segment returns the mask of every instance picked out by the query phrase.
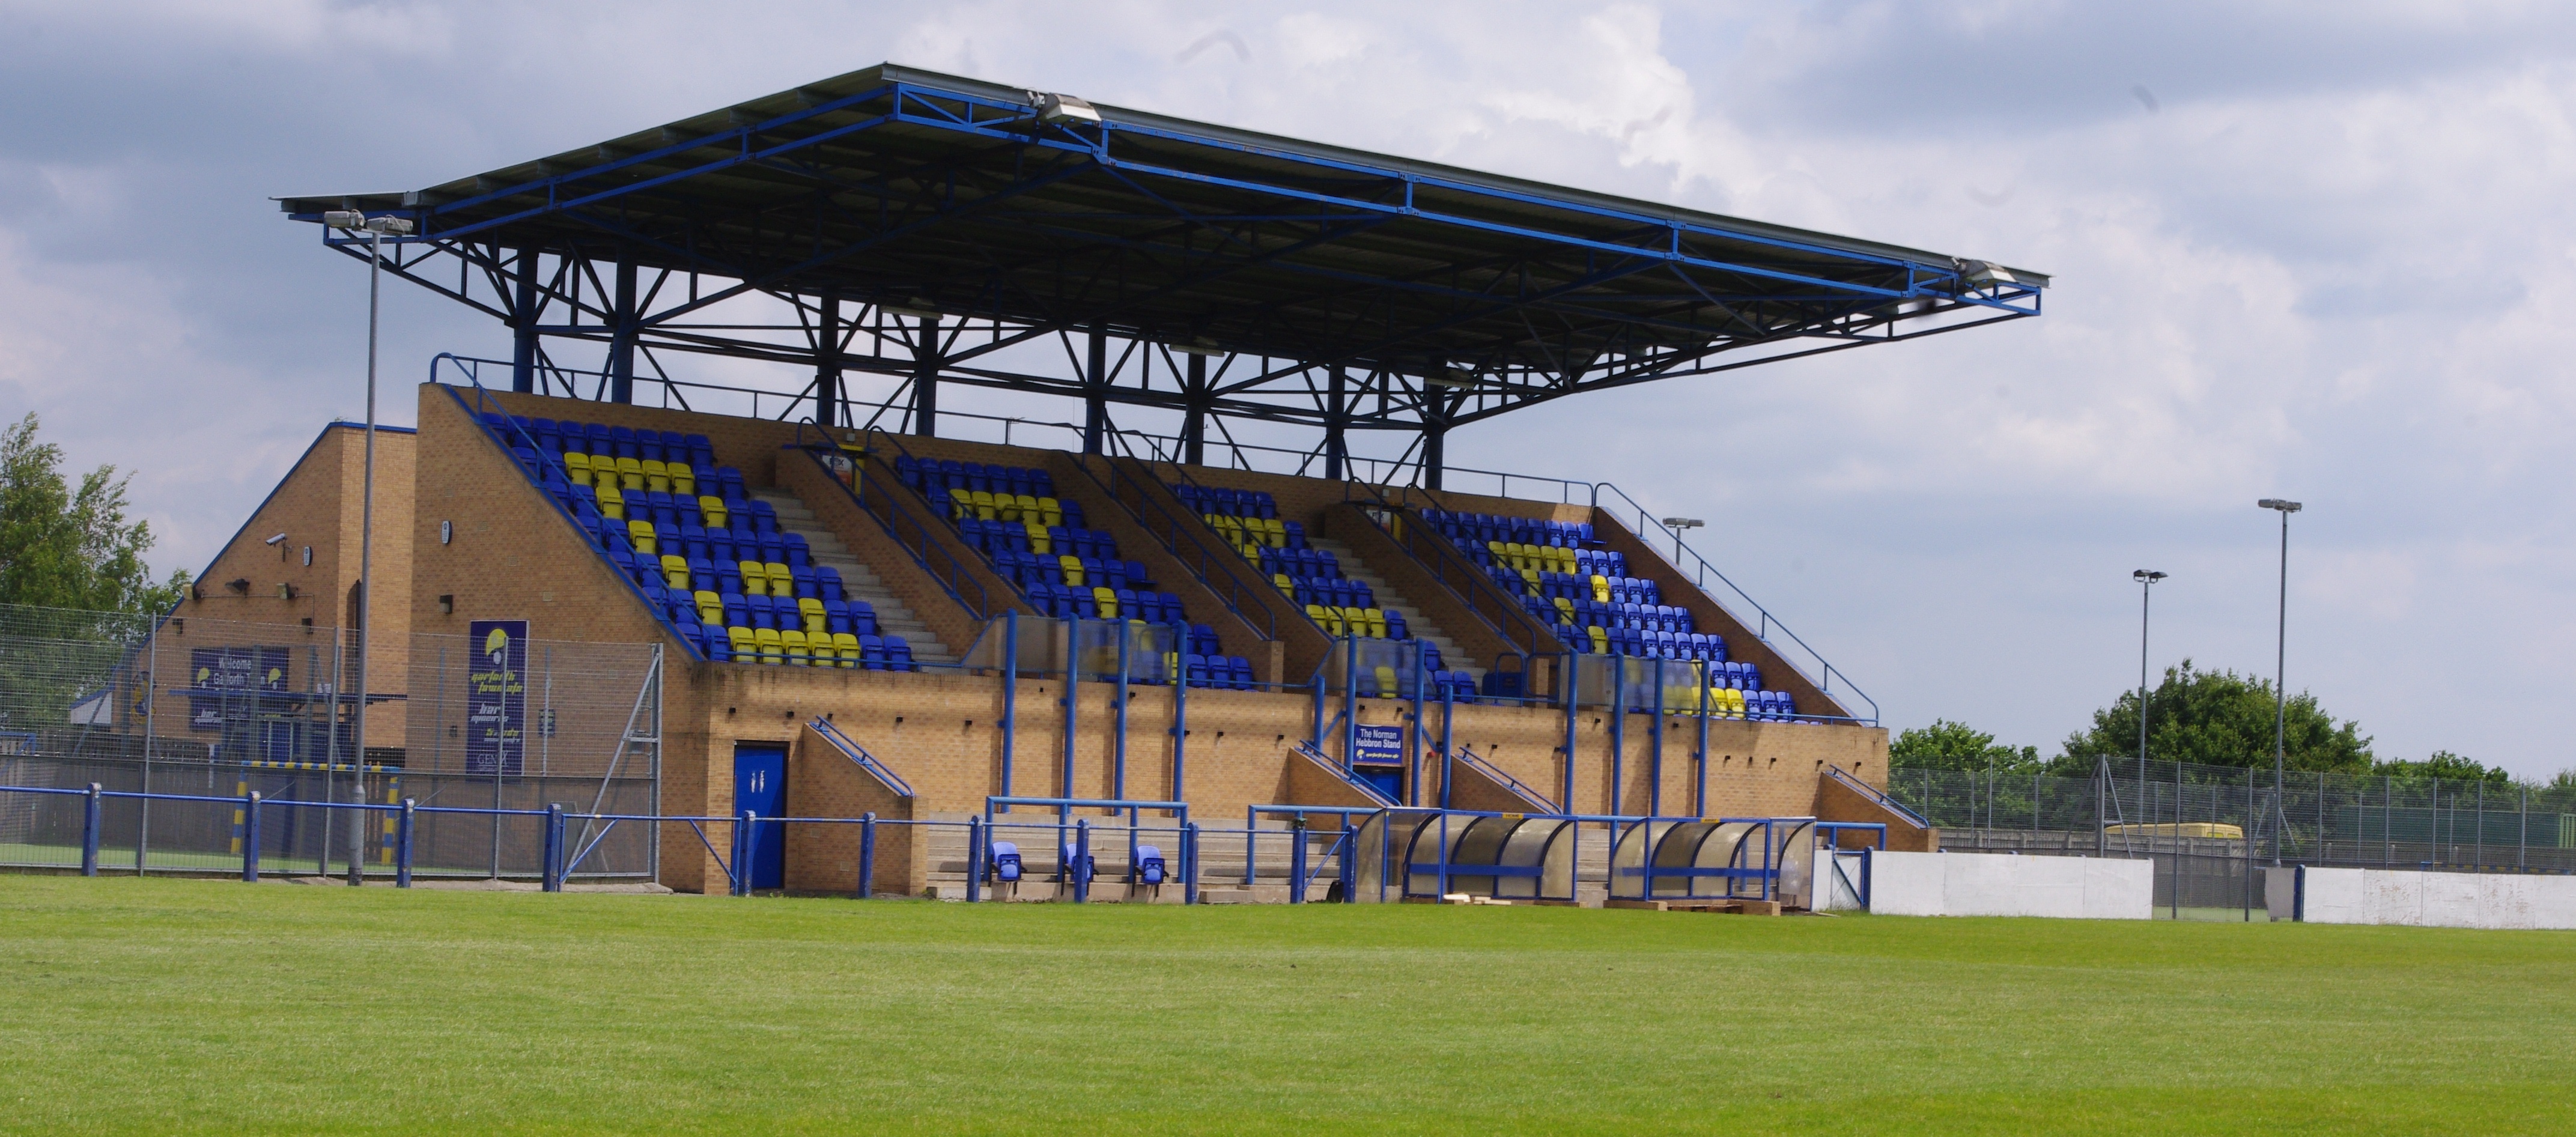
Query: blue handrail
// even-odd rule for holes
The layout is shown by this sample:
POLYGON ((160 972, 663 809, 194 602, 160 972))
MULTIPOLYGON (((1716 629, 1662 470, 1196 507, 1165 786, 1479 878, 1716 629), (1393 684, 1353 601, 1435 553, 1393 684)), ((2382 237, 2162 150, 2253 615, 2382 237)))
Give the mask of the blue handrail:
MULTIPOLYGON (((1070 463, 1108 499, 1125 510, 1203 585, 1251 628, 1251 614, 1243 610, 1244 584, 1231 570, 1244 563, 1239 555, 1219 556, 1210 552, 1188 529, 1205 530, 1203 521, 1185 528, 1140 490, 1131 504, 1117 492, 1116 482, 1121 473, 1113 460, 1110 464, 1112 482, 1104 484, 1078 456, 1070 463), (1227 565, 1223 590, 1209 575, 1206 567, 1211 563, 1227 565), (1138 511, 1139 506, 1151 509, 1164 525, 1164 532, 1157 533, 1151 520, 1138 511), (1179 545, 1178 540, 1186 540, 1190 547, 1186 552, 1179 545)), ((1277 639, 1277 617, 1266 609, 1261 612, 1268 627, 1253 629, 1262 632, 1265 639, 1277 639)))
POLYGON ((1837 766, 1829 766, 1825 769, 1830 777, 1881 807, 1923 829, 1933 828, 1925 817, 1901 803, 1891 796, 1849 774, 1837 766))
MULTIPOLYGON (((1592 504, 1596 510, 1609 511, 1600 499, 1604 489, 1636 512, 1639 527, 1635 532, 1642 543, 1650 528, 1674 537, 1676 554, 1672 562, 1677 569, 1688 569, 1679 558, 1686 553, 1696 570, 1691 582, 1714 603, 1733 614, 1726 603, 1707 590, 1704 578, 1714 576, 1760 616, 1756 637, 1768 643, 1771 629, 1776 628, 1811 657, 1817 670, 1811 673, 1794 662, 1782 659, 1816 683, 1820 691, 1832 696, 1831 680, 1840 672, 1816 650, 1682 540, 1677 532, 1653 521, 1647 510, 1613 483, 1595 483, 1592 504)), ((1870 705, 1869 725, 1877 725, 1880 713, 1876 702, 1843 673, 1846 689, 1870 705)))
MULTIPOLYGON (((805 443, 803 432, 812 422, 800 420, 794 447, 807 455, 848 500, 869 517, 974 620, 990 620, 996 615, 990 591, 965 570, 963 563, 931 537, 932 527, 907 511, 888 494, 862 494, 839 480, 814 446, 805 443), (971 602, 964 594, 970 587, 976 596, 971 602), (906 538, 908 528, 913 536, 906 538)), ((838 443, 830 443, 828 448, 838 451, 838 443)))
POLYGON ((1562 808, 1543 794, 1495 765, 1476 756, 1470 748, 1462 746, 1455 751, 1453 757, 1458 761, 1497 781, 1522 798, 1548 812, 1557 812, 1562 808))
MULTIPOLYGON (((1196 542, 1199 534, 1214 536, 1214 531, 1203 518, 1193 515, 1188 524, 1174 524, 1174 533, 1189 532, 1195 547, 1199 549, 1203 558, 1209 558, 1221 563, 1229 561, 1228 572, 1233 572, 1235 566, 1244 564, 1239 554, 1216 554, 1196 542)), ((1167 463, 1181 483, 1202 491, 1209 489, 1190 475, 1185 464, 1173 461, 1167 463)), ((1320 636, 1332 638, 1319 623, 1304 611, 1304 605, 1290 604, 1294 618, 1302 620, 1320 636)), ((1151 463, 1165 460, 1139 458, 1121 437, 1121 446, 1129 451, 1123 456, 1128 460, 1145 466, 1150 473, 1152 468, 1151 463)), ((1270 638, 1277 639, 1276 622, 1274 618, 1270 638)), ((1275 590, 1275 586, 1265 581, 1259 585, 1275 590)), ((1138 495, 1141 501, 1146 496, 1140 491, 1138 495)), ((1113 474, 1117 468, 1113 461, 1113 474)))
POLYGON ((1295 740, 1292 744, 1293 749, 1329 772, 1346 784, 1363 794, 1366 799, 1378 803, 1381 808, 1397 808, 1401 803, 1387 797, 1373 785, 1351 774, 1338 763, 1323 754, 1321 750, 1306 740, 1295 740))
POLYGON ((915 796, 913 790, 906 781, 861 746, 841 732, 828 719, 816 718, 809 721, 809 727, 841 751, 857 765, 874 776, 900 797, 910 798, 915 796))
POLYGON ((1521 658, 1524 675, 1533 660, 1572 653, 1557 642, 1553 631, 1521 608, 1516 597, 1507 596, 1485 571, 1464 556, 1451 540, 1415 513, 1394 502, 1369 483, 1345 481, 1345 500, 1350 502, 1349 485, 1365 486, 1376 505, 1397 517, 1409 519, 1410 536, 1398 534, 1372 517, 1371 524, 1424 567, 1521 658), (1452 580, 1452 571, 1472 582, 1463 587, 1452 580), (1488 605, 1505 613, 1500 621, 1486 611, 1488 605), (1416 545, 1427 545, 1431 551, 1427 557, 1416 545))

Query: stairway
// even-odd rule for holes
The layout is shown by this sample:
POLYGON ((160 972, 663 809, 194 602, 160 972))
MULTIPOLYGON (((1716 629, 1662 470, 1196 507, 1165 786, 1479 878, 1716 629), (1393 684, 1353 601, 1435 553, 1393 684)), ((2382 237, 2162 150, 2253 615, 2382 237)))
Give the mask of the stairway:
POLYGON ((956 664, 958 658, 905 605, 887 590, 881 578, 869 567, 850 554, 840 540, 791 492, 772 488, 753 491, 752 496, 773 506, 781 529, 804 536, 814 565, 833 568, 840 574, 847 599, 866 601, 873 609, 882 633, 900 636, 907 642, 916 661, 927 663, 956 664))
POLYGON ((1453 641, 1381 577, 1374 573, 1346 544, 1310 533, 1306 543, 1311 547, 1332 554, 1346 577, 1367 585, 1380 608, 1400 614, 1412 636, 1438 647, 1445 669, 1466 671, 1481 684, 1486 669, 1484 662, 1468 658, 1453 641))

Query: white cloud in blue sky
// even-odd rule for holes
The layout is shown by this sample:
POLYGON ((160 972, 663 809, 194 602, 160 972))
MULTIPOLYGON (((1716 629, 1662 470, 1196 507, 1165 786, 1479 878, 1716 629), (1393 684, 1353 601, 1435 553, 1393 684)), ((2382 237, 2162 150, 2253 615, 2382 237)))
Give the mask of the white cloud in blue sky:
MULTIPOLYGON (((2576 490, 2569 312, 2576 299, 2576 16, 2554 5, 2360 4, 2310 10, 2019 2, 1559 6, 1533 3, 944 5, 352 4, 239 3, 0 6, 0 411, 39 410, 77 463, 128 467, 169 563, 201 564, 330 414, 357 414, 364 272, 274 213, 274 194, 410 188, 576 146, 885 59, 1263 130, 2025 265, 2057 274, 2043 320, 1555 404, 1544 423, 1503 418, 1453 437, 1454 463, 1616 481, 1653 507, 1711 519, 1696 544, 1875 695, 1892 726, 1952 716, 2047 749, 2136 676, 2135 567, 2162 568, 2154 659, 2270 671, 2277 530, 2255 497, 2302 497, 2291 558, 2291 677, 2405 757, 2444 747, 2531 774, 2571 765, 2549 710, 2576 681, 2576 490)), ((401 391, 439 350, 502 354, 501 329, 414 289, 390 292, 386 371, 401 391)))

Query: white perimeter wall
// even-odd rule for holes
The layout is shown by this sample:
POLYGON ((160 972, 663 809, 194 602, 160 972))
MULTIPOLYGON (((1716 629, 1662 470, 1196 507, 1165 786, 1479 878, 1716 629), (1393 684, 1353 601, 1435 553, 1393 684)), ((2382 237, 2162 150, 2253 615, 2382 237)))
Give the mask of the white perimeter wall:
POLYGON ((2147 860, 1957 853, 1873 852, 1871 883, 1871 912, 1890 915, 2015 916, 2104 919, 2148 919, 2152 918, 2154 862, 2147 860))
MULTIPOLYGON (((2484 874, 2309 867, 2305 871, 2305 922, 2501 929, 2576 929, 2576 877, 2504 874, 2484 874)), ((2267 897, 2278 918, 2288 918, 2290 872, 2278 872, 2267 883, 2267 897)))

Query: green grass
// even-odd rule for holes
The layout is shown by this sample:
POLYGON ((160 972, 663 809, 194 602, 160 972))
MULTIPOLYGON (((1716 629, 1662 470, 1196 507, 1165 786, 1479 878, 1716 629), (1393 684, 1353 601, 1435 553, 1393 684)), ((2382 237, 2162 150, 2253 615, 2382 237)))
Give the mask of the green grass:
POLYGON ((2576 934, 2229 924, 1745 917, 1525 908, 1024 906, 324 888, 208 881, 0 877, 0 1132, 1236 1132, 2461 1133, 2569 1133, 2576 1119, 2576 934))

